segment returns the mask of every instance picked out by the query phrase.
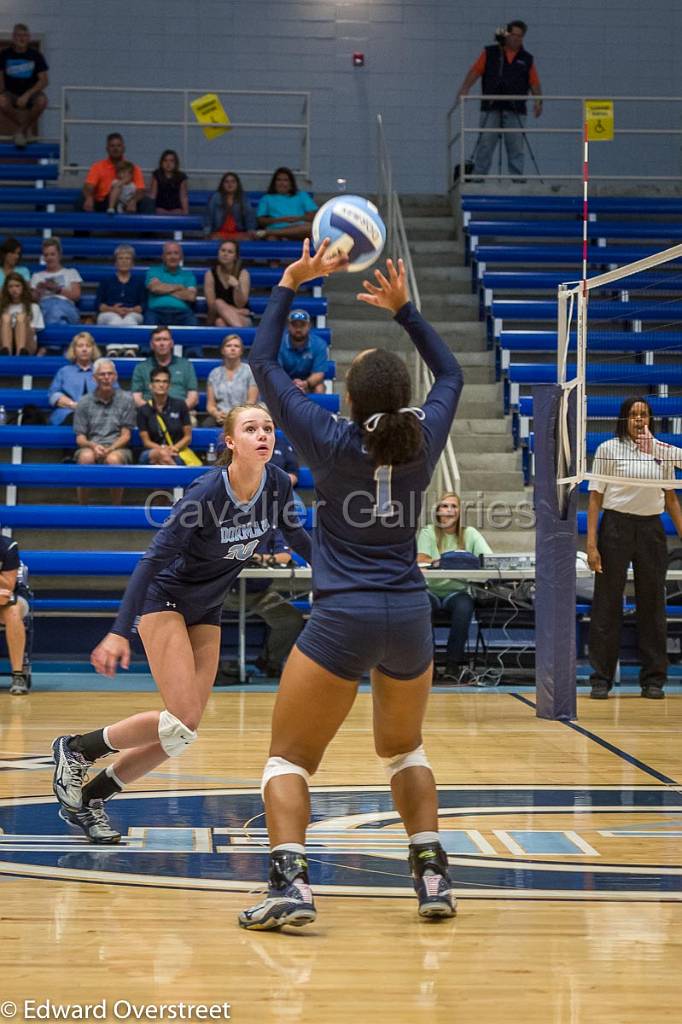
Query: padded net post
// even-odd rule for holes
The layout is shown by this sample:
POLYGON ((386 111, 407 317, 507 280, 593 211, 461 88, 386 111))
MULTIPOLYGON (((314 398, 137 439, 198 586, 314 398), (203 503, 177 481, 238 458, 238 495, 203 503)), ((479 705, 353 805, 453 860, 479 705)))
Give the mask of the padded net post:
MULTIPOLYGON (((557 486, 557 454, 561 447, 561 426, 562 388, 554 385, 538 385, 533 390, 533 408, 535 440, 536 581, 535 609, 536 657, 536 712, 538 717, 556 720, 573 720, 576 716, 576 629, 575 614, 576 592, 576 530, 577 488, 572 488, 561 508, 557 486)), ((568 433, 575 452, 575 392, 569 398, 567 417, 568 433)))

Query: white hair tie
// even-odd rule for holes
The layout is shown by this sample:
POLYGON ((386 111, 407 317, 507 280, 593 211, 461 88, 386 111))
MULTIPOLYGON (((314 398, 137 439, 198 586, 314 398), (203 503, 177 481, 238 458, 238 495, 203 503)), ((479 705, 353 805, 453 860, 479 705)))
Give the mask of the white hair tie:
MULTIPOLYGON (((381 412, 373 414, 364 421, 363 428, 369 432, 374 432, 376 429, 381 419, 387 413, 381 412)), ((398 413, 410 413, 416 416, 418 420, 423 421, 425 418, 425 413, 421 407, 403 407, 397 410, 398 413)))

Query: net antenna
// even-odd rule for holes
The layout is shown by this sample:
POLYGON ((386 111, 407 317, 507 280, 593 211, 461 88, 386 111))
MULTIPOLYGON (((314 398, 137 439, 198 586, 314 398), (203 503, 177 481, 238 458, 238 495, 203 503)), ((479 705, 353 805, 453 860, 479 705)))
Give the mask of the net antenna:
POLYGON ((584 445, 572 443, 571 433, 569 427, 569 406, 575 393, 575 434, 578 439, 583 438, 586 432, 585 359, 587 343, 587 309, 589 293, 587 277, 588 269, 589 175, 589 145, 587 120, 583 123, 583 161, 582 172, 583 192, 582 215, 582 279, 579 286, 571 289, 567 284, 561 284, 558 289, 557 338, 557 382, 562 389, 557 434, 557 497, 560 514, 565 515, 572 489, 581 481, 585 466, 580 464, 580 454, 584 452, 584 445), (570 330, 576 305, 577 309, 577 357, 574 377, 567 381, 568 353, 570 342, 570 330))

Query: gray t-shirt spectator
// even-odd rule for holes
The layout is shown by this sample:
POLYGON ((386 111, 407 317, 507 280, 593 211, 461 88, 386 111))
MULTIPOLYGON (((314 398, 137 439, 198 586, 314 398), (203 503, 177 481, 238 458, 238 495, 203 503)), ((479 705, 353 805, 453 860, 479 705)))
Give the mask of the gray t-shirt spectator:
POLYGON ((247 400, 248 388, 256 385, 255 379, 249 366, 245 363, 241 363, 230 381, 227 377, 227 372, 224 366, 215 367, 208 376, 208 383, 212 387, 217 408, 222 412, 227 411, 236 406, 245 404, 247 400))
POLYGON ((119 389, 113 392, 112 400, 108 403, 103 402, 94 392, 81 398, 76 407, 73 424, 75 435, 83 434, 89 441, 107 446, 111 444, 118 438, 123 427, 133 430, 137 424, 136 408, 130 393, 119 389))

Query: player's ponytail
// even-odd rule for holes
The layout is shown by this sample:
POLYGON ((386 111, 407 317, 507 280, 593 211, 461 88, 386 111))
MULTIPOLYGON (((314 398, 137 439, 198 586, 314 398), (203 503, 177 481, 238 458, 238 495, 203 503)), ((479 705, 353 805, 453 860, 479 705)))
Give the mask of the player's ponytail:
POLYGON ((410 377, 404 361, 394 353, 379 349, 367 351, 355 359, 348 372, 346 382, 353 420, 362 427, 365 447, 375 467, 381 465, 393 465, 410 462, 418 457, 423 447, 423 435, 420 421, 423 416, 421 410, 410 408, 411 390, 410 377))

